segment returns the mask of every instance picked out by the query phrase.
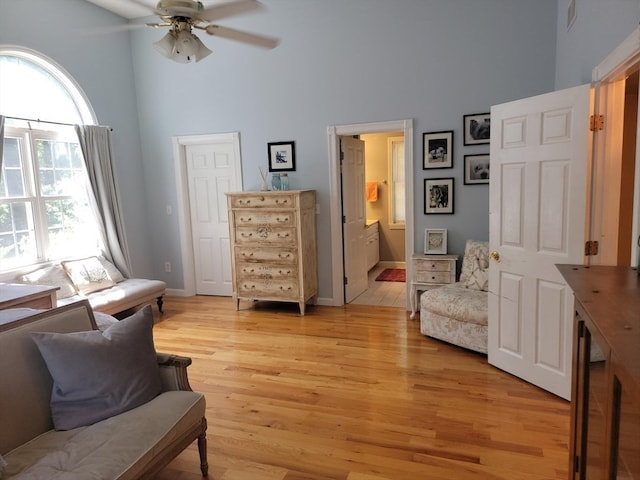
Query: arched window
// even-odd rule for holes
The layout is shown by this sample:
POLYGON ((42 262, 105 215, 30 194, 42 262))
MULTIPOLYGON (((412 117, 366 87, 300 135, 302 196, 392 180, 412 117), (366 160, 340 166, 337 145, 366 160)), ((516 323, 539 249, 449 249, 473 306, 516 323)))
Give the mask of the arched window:
POLYGON ((0 171, 0 271, 48 261, 98 253, 98 237, 93 214, 89 206, 87 192, 88 181, 81 151, 72 124, 96 124, 95 114, 79 86, 64 70, 48 58, 27 49, 0 46, 0 114, 5 116, 2 167, 0 171))

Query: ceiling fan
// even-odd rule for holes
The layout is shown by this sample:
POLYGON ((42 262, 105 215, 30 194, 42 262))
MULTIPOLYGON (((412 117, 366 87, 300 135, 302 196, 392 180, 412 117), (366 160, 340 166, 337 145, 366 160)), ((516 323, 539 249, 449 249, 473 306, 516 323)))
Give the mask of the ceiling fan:
POLYGON ((191 30, 195 29, 203 30, 210 35, 229 39, 268 49, 278 46, 279 40, 275 38, 264 36, 217 25, 212 22, 233 16, 263 9, 263 5, 258 0, 240 0, 217 4, 205 8, 202 2, 197 0, 159 0, 153 13, 161 18, 161 23, 150 23, 146 25, 157 28, 169 27, 169 32, 160 40, 153 44, 157 51, 166 57, 180 63, 198 62, 212 53, 191 30))

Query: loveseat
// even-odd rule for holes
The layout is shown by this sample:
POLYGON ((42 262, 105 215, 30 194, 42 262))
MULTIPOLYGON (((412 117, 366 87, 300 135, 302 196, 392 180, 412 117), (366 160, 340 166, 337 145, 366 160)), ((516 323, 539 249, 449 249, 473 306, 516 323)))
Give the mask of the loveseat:
POLYGON ((423 293, 420 298, 420 329, 422 334, 482 353, 487 353, 488 337, 488 278, 489 258, 488 253, 489 247, 488 242, 472 240, 467 240, 461 271, 460 278, 458 282, 429 290, 423 293))
POLYGON ((203 476, 207 475, 205 396, 190 389, 186 372, 191 359, 155 353, 152 334, 153 316, 149 305, 121 321, 102 322, 103 331, 98 329, 89 301, 83 300, 72 304, 42 311, 19 309, 0 311, 0 455, 0 478, 21 480, 140 479, 152 478, 185 448, 197 439, 203 476))
POLYGON ((100 255, 90 257, 48 264, 25 272, 6 274, 0 275, 0 282, 45 285, 60 287, 56 294, 58 305, 64 305, 88 298, 93 310, 111 315, 117 315, 130 313, 151 302, 155 302, 162 314, 163 300, 166 289, 166 283, 158 280, 135 278, 125 278, 121 272, 110 262, 100 255))

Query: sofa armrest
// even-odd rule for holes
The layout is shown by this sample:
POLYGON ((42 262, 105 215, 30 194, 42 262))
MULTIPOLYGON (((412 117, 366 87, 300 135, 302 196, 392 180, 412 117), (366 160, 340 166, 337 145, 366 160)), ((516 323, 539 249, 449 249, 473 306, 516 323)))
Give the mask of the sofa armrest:
POLYGON ((192 362, 191 358, 182 356, 164 353, 156 353, 162 381, 162 391, 169 391, 179 390, 188 391, 193 391, 189 384, 187 373, 187 368, 192 362))

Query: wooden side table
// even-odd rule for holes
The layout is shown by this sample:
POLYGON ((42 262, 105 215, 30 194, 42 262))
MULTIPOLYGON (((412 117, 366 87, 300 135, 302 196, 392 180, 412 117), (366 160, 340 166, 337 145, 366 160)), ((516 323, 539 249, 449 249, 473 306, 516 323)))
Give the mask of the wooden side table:
POLYGON ((57 305, 56 291, 60 288, 56 286, 33 285, 21 284, 0 284, 0 310, 11 308, 23 308, 46 309, 55 308, 57 305))
POLYGON ((413 254, 411 259, 413 267, 413 277, 411 280, 411 290, 410 294, 411 306, 411 313, 410 318, 413 319, 418 308, 418 293, 436 287, 456 282, 456 266, 459 255, 435 255, 413 254))

